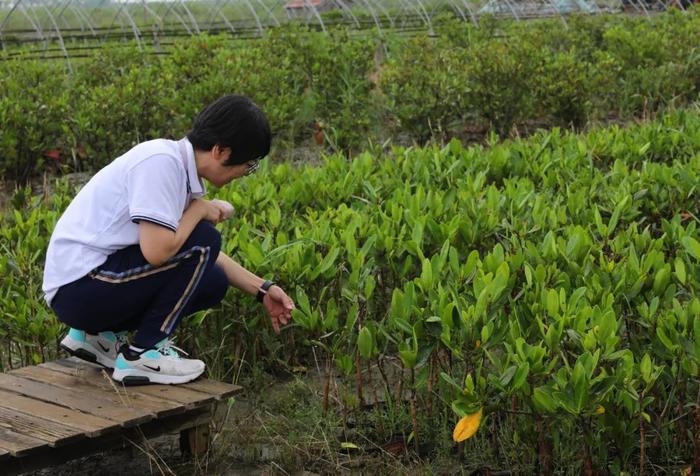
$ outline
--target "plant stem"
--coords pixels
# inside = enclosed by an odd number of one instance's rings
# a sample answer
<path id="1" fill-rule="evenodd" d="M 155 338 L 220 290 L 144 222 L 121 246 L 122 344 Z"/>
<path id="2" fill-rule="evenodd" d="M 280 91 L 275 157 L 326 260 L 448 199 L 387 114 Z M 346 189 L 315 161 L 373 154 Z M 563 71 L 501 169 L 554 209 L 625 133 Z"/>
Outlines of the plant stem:
<path id="1" fill-rule="evenodd" d="M 434 358 L 435 357 L 431 356 L 428 362 L 428 375 L 427 388 L 428 392 L 426 405 L 427 407 L 427 412 L 429 417 L 432 417 L 432 404 L 433 382 L 433 376 Z"/>
<path id="2" fill-rule="evenodd" d="M 372 377 L 372 373 L 371 360 L 368 360 L 367 362 L 368 380 L 374 401 L 374 406 L 376 407 L 378 405 L 379 401 L 377 393 L 377 386 L 373 384 Z"/>
<path id="3" fill-rule="evenodd" d="M 362 371 L 360 358 L 358 350 L 355 353 L 355 364 L 356 372 L 355 377 L 356 389 L 358 400 L 358 405 L 362 407 L 363 401 L 362 384 L 361 369 Z"/>
<path id="4" fill-rule="evenodd" d="M 693 466 L 694 471 L 698 471 L 700 468 L 700 388 L 699 386 L 696 401 L 696 407 L 694 413 L 694 426 L 693 430 L 694 454 Z"/>
<path id="5" fill-rule="evenodd" d="M 401 365 L 398 385 L 397 388 L 397 392 L 396 401 L 397 403 L 402 401 L 403 387 L 403 381 L 404 367 L 402 362 Z"/>
<path id="6" fill-rule="evenodd" d="M 657 423 L 656 427 L 661 428 L 664 419 L 670 407 L 670 404 L 675 394 L 675 392 L 679 382 L 680 370 L 676 375 L 674 382 L 671 389 L 667 400 L 661 413 L 657 419 Z M 660 445 L 661 433 L 657 431 L 652 444 L 652 449 L 656 448 Z"/>
<path id="7" fill-rule="evenodd" d="M 645 453 L 645 434 L 644 419 L 640 413 L 639 432 L 640 445 L 639 468 L 639 476 L 644 476 L 645 458 L 646 460 Z"/>
<path id="8" fill-rule="evenodd" d="M 324 384 L 323 395 L 323 415 L 326 416 L 328 412 L 329 404 L 329 392 L 330 388 L 331 372 L 330 357 L 327 357 L 326 364 L 326 376 Z"/>
<path id="9" fill-rule="evenodd" d="M 385 391 L 387 400 L 392 398 L 391 394 L 390 385 L 387 377 L 383 368 L 382 362 L 382 358 L 378 355 L 377 360 L 378 368 L 383 381 L 385 386 Z"/>
<path id="10" fill-rule="evenodd" d="M 552 447 L 551 442 L 547 435 L 548 433 L 548 429 L 545 420 L 541 417 L 537 415 L 536 419 L 538 435 L 538 460 L 539 474 L 547 476 L 553 474 L 553 464 Z"/>
<path id="11" fill-rule="evenodd" d="M 592 459 L 590 452 L 590 445 L 589 447 L 590 438 L 589 429 L 587 423 L 583 420 L 584 442 L 583 469 L 584 476 L 594 476 L 593 464 Z"/>
<path id="12" fill-rule="evenodd" d="M 419 450 L 418 433 L 417 417 L 416 402 L 415 379 L 415 370 L 412 366 L 411 371 L 411 406 L 410 406 L 412 422 L 413 430 L 413 436 L 414 446 L 417 454 Z"/>

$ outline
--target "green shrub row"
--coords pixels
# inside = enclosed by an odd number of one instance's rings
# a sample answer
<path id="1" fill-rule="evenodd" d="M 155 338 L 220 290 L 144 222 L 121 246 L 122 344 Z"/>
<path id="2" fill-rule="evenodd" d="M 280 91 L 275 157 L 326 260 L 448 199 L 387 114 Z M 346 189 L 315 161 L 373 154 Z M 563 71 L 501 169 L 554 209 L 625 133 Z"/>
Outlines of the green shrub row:
<path id="1" fill-rule="evenodd" d="M 505 27 L 497 23 L 484 22 L 479 30 L 467 30 L 459 24 L 446 25 L 437 39 L 419 37 L 409 40 L 389 61 L 382 79 L 382 89 L 387 97 L 388 107 L 398 121 L 413 137 L 426 139 L 436 132 L 450 135 L 472 126 L 490 127 L 503 137 L 515 128 L 527 129 L 556 126 L 581 128 L 591 121 L 603 122 L 643 117 L 670 106 L 679 106 L 698 99 L 700 74 L 700 32 L 697 14 L 685 15 L 672 12 L 645 21 L 624 17 L 571 17 L 565 26 L 553 20 L 513 23 Z"/>
<path id="2" fill-rule="evenodd" d="M 367 152 L 348 162 L 341 154 L 326 158 L 320 166 L 265 163 L 260 173 L 233 184 L 216 195 L 235 204 L 237 216 L 220 226 L 225 250 L 251 270 L 284 284 L 299 305 L 294 320 L 281 339 L 273 334 L 260 307 L 252 298 L 232 290 L 220 308 L 199 314 L 185 323 L 179 336 L 223 378 L 231 379 L 257 365 L 320 365 L 328 381 L 338 380 L 338 402 L 327 411 L 348 411 L 368 402 L 380 411 L 403 409 L 408 418 L 384 420 L 383 435 L 408 434 L 418 448 L 427 443 L 449 452 L 451 429 L 458 416 L 484 411 L 482 429 L 461 448 L 470 463 L 525 474 L 616 474 L 689 465 L 697 451 L 700 348 L 700 230 L 697 209 L 700 175 L 700 113 L 683 111 L 640 126 L 591 130 L 587 135 L 540 131 L 528 139 L 464 148 L 456 139 L 443 148 L 395 148 L 389 153 Z M 73 191 L 62 181 L 49 200 L 21 192 L 0 227 L 3 252 L 0 256 L 0 335 L 16 360 L 37 361 L 53 356 L 62 329 L 43 305 L 38 291 L 43 255 L 52 226 Z M 504 448 L 517 448 L 516 467 L 504 467 Z"/>
<path id="3" fill-rule="evenodd" d="M 697 100 L 700 87 L 700 15 L 670 12 L 650 18 L 629 18 L 621 16 L 569 17 L 565 26 L 558 19 L 521 22 L 482 21 L 479 27 L 449 20 L 436 23 L 437 36 L 404 37 L 397 34 L 358 36 L 342 30 L 324 34 L 290 27 L 274 31 L 260 41 L 230 42 L 224 37 L 196 37 L 180 43 L 166 56 L 139 51 L 135 46 L 107 45 L 95 58 L 72 61 L 73 74 L 68 73 L 64 62 L 39 62 L 5 58 L 0 64 L 0 171 L 6 178 L 21 179 L 50 170 L 95 170 L 140 141 L 156 137 L 182 137 L 203 105 L 226 93 L 237 92 L 251 96 L 269 115 L 281 156 L 298 147 L 350 152 L 391 139 L 397 144 L 449 138 L 482 139 L 492 130 L 502 136 L 555 126 L 581 128 L 592 122 L 626 121 Z M 321 138 L 321 147 L 312 138 Z"/>

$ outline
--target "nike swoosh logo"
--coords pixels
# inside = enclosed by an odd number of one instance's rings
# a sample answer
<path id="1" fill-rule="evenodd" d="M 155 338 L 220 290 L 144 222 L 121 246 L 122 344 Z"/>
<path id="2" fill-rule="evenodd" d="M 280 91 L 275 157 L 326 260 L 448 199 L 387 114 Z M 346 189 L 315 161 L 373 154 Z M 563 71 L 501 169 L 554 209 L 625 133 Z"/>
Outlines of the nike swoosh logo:
<path id="1" fill-rule="evenodd" d="M 98 343 L 99 346 L 104 352 L 108 352 L 109 350 L 109 348 L 104 346 L 99 342 Z"/>
<path id="2" fill-rule="evenodd" d="M 160 366 L 156 367 L 152 367 L 145 364 L 143 364 L 143 366 L 154 371 L 159 372 L 160 372 Z"/>

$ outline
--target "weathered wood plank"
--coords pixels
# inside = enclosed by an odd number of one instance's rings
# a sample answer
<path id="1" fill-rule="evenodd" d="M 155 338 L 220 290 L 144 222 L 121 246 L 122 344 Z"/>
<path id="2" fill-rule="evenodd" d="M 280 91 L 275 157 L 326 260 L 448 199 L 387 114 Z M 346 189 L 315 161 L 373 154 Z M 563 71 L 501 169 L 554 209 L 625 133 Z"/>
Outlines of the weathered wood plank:
<path id="1" fill-rule="evenodd" d="M 199 377 L 196 381 L 178 385 L 179 388 L 184 388 L 212 395 L 218 400 L 227 398 L 243 391 L 243 387 L 214 380 Z M 60 359 L 40 365 L 49 367 L 53 369 L 80 369 L 81 371 L 100 372 L 102 367 L 82 360 L 75 357 L 68 357 L 70 358 Z M 143 387 L 134 387 L 138 389 Z"/>
<path id="2" fill-rule="evenodd" d="M 120 427 L 119 423 L 93 415 L 53 404 L 37 400 L 21 395 L 0 390 L 0 407 L 11 409 L 27 414 L 75 428 L 83 432 L 90 437 L 94 437 L 104 433 L 113 431 Z"/>
<path id="3" fill-rule="evenodd" d="M 206 424 L 212 419 L 211 407 L 201 407 L 185 413 L 166 417 L 143 424 L 135 428 L 123 428 L 117 432 L 55 448 L 48 447 L 29 452 L 26 456 L 18 458 L 8 457 L 0 467 L 0 476 L 11 476 L 64 463 L 73 459 L 119 447 L 133 443 L 143 446 L 143 438 L 150 438 L 164 434 L 177 432 L 184 429 Z"/>
<path id="4" fill-rule="evenodd" d="M 208 379 L 199 379 L 189 383 L 181 385 L 184 388 L 209 394 L 214 396 L 218 400 L 226 399 L 243 391 L 243 387 L 237 385 L 229 384 Z"/>
<path id="5" fill-rule="evenodd" d="M 159 399 L 171 401 L 183 406 L 187 409 L 195 408 L 212 402 L 217 398 L 213 395 L 185 388 L 186 384 L 181 385 L 144 385 L 126 387 L 120 386 L 128 395 L 140 394 L 158 398 Z M 40 367 L 50 368 L 65 373 L 73 373 L 77 370 L 91 380 L 102 370 L 90 364 L 83 366 L 79 363 L 73 362 L 68 362 L 64 359 L 53 363 L 41 364 Z M 114 385 L 119 385 L 116 381 Z"/>
<path id="6" fill-rule="evenodd" d="M 80 430 L 36 417 L 5 408 L 0 407 L 0 427 L 7 429 L 10 431 L 48 442 L 53 447 L 86 438 L 85 434 Z"/>
<path id="7" fill-rule="evenodd" d="M 79 368 L 91 368 L 100 370 L 103 368 L 96 364 L 91 363 L 76 357 L 67 357 L 69 358 L 58 359 L 52 362 L 66 367 Z"/>
<path id="8" fill-rule="evenodd" d="M 12 454 L 12 456 L 21 456 L 33 450 L 45 447 L 48 447 L 48 442 L 35 438 L 16 433 L 1 426 L 0 427 L 0 448 Z"/>
<path id="9" fill-rule="evenodd" d="M 48 383 L 63 388 L 81 390 L 89 392 L 102 398 L 112 399 L 116 397 L 123 403 L 129 406 L 147 411 L 158 417 L 184 412 L 185 408 L 178 403 L 168 400 L 154 397 L 142 392 L 134 391 L 128 391 L 116 382 L 106 380 L 101 372 L 94 369 L 67 369 L 67 373 L 60 369 L 55 369 L 43 364 L 41 366 L 27 367 L 11 371 L 10 374 L 17 375 L 41 382 Z"/>
<path id="10" fill-rule="evenodd" d="M 131 426 L 150 421 L 155 417 L 150 413 L 124 405 L 116 396 L 112 399 L 105 399 L 82 391 L 66 389 L 9 374 L 0 374 L 0 390 L 18 393 L 36 399 L 92 414 L 104 418 L 118 422 L 123 426 Z"/>
<path id="11" fill-rule="evenodd" d="M 216 400 L 214 396 L 200 392 L 195 391 L 184 388 L 180 385 L 145 385 L 141 386 L 127 387 L 133 389 L 155 396 L 173 401 L 185 406 L 188 410 L 214 402 Z"/>

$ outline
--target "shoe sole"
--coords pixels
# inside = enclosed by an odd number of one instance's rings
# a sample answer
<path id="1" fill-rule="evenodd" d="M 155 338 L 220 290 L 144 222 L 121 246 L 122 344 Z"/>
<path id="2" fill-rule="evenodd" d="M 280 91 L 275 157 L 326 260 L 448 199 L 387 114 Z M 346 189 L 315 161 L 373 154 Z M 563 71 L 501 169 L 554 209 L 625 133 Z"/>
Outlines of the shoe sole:
<path id="1" fill-rule="evenodd" d="M 144 385 L 151 384 L 165 384 L 172 385 L 188 383 L 194 380 L 203 374 L 204 370 L 190 374 L 182 375 L 164 375 L 156 373 L 149 373 L 136 369 L 115 369 L 112 378 L 116 381 L 121 383 L 126 386 Z"/>
<path id="2" fill-rule="evenodd" d="M 88 349 L 79 347 L 74 349 L 69 346 L 66 342 L 67 340 L 71 343 L 75 342 L 79 345 L 90 345 L 86 343 L 78 343 L 72 339 L 66 338 L 59 344 L 61 348 L 71 355 L 86 361 L 97 364 L 107 369 L 113 370 L 115 362 L 110 359 L 101 358 L 96 353 L 88 351 Z"/>

